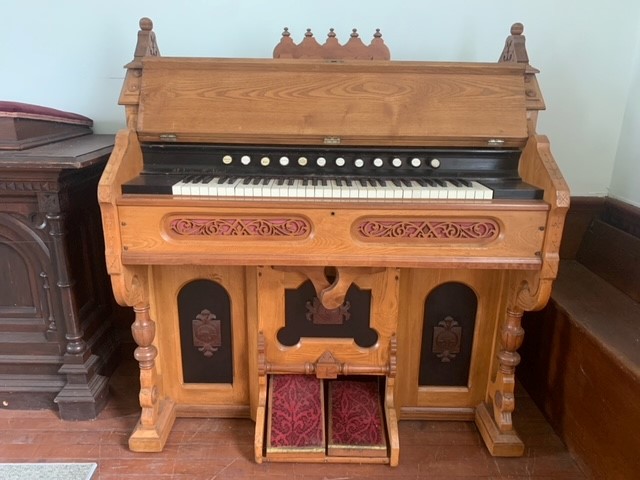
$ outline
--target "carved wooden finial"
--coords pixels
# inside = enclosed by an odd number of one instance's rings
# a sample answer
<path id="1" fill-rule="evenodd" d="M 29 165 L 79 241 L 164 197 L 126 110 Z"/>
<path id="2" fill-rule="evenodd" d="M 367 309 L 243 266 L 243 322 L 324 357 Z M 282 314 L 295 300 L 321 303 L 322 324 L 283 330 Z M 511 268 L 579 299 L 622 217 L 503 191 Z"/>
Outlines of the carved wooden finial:
<path id="1" fill-rule="evenodd" d="M 529 60 L 525 42 L 524 27 L 522 23 L 516 22 L 511 26 L 510 33 L 511 35 L 507 37 L 504 48 L 498 62 L 516 63 L 525 65 L 525 95 L 528 111 L 536 111 L 545 109 L 544 101 L 541 94 L 535 75 L 538 71 L 529 64 Z"/>
<path id="2" fill-rule="evenodd" d="M 524 27 L 522 23 L 516 22 L 511 26 L 511 30 L 510 31 L 511 35 L 522 35 L 523 31 L 524 31 Z"/>
<path id="3" fill-rule="evenodd" d="M 296 48 L 295 44 L 291 38 L 290 33 L 288 27 L 284 27 L 281 39 L 278 45 L 274 49 L 273 54 L 273 58 L 293 58 Z"/>
<path id="4" fill-rule="evenodd" d="M 522 34 L 524 30 L 524 27 L 522 23 L 514 23 L 511 27 L 510 31 L 511 35 L 506 40 L 504 48 L 499 61 L 504 62 L 511 62 L 528 64 L 529 61 L 525 46 L 525 38 Z"/>
<path id="5" fill-rule="evenodd" d="M 144 17 L 139 20 L 140 31 L 138 33 L 138 38 L 134 54 L 134 58 L 132 62 L 125 67 L 130 68 L 140 68 L 141 64 L 141 59 L 146 56 L 159 56 L 160 54 L 156 41 L 155 34 L 153 31 L 153 24 L 152 20 L 146 17 Z"/>

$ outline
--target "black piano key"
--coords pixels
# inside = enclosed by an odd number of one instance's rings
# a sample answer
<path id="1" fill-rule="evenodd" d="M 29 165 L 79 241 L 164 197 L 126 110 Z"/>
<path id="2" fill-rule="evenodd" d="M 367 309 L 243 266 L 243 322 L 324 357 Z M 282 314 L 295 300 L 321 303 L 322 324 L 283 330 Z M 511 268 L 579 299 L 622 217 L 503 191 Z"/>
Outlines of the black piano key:
<path id="1" fill-rule="evenodd" d="M 252 177 L 247 177 L 242 181 L 243 185 L 249 185 L 251 183 L 252 179 Z"/>
<path id="2" fill-rule="evenodd" d="M 283 177 L 279 178 L 278 178 L 276 182 L 278 186 L 279 185 L 284 185 L 285 181 L 285 178 L 281 178 Z"/>
<path id="3" fill-rule="evenodd" d="M 287 186 L 292 186 L 294 185 L 295 179 L 293 178 L 287 178 L 287 183 L 286 181 Z"/>
<path id="4" fill-rule="evenodd" d="M 251 181 L 251 184 L 254 185 L 259 185 L 261 182 L 263 178 L 261 177 L 253 177 Z"/>

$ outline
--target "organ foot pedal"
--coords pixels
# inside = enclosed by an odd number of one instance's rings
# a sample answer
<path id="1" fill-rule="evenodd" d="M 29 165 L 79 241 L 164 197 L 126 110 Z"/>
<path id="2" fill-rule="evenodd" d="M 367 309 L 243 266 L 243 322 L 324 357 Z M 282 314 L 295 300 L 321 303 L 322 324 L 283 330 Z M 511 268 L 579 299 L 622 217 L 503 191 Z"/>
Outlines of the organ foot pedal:
<path id="1" fill-rule="evenodd" d="M 270 376 L 268 390 L 265 453 L 265 461 L 389 463 L 389 456 L 386 423 L 381 400 L 378 377 L 361 379 L 354 377 L 347 380 L 322 380 L 310 375 L 283 374 Z M 259 423 L 256 428 L 261 429 Z"/>

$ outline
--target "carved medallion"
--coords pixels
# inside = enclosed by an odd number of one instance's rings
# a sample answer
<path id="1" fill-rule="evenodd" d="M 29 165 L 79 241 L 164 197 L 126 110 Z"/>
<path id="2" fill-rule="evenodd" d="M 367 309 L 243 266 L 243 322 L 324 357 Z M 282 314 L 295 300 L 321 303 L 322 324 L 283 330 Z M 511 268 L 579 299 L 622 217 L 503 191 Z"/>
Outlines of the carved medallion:
<path id="1" fill-rule="evenodd" d="M 450 362 L 460 352 L 462 328 L 459 325 L 451 316 L 447 316 L 434 327 L 432 351 L 443 362 Z"/>
<path id="2" fill-rule="evenodd" d="M 169 230 L 180 236 L 223 237 L 259 237 L 266 238 L 271 237 L 284 238 L 298 238 L 308 236 L 311 231 L 311 227 L 308 221 L 302 218 L 235 218 L 226 217 L 222 218 L 175 218 L 169 221 Z"/>
<path id="3" fill-rule="evenodd" d="M 195 347 L 207 357 L 212 357 L 221 345 L 222 341 L 221 336 L 221 321 L 217 320 L 215 315 L 205 308 L 192 322 L 193 336 L 193 342 Z"/>
<path id="4" fill-rule="evenodd" d="M 314 297 L 312 301 L 307 301 L 305 306 L 307 310 L 306 318 L 314 324 L 319 325 L 341 325 L 349 319 L 351 315 L 349 311 L 351 305 L 349 301 L 347 301 L 342 305 L 334 309 L 329 309 L 325 308 L 317 297 Z"/>

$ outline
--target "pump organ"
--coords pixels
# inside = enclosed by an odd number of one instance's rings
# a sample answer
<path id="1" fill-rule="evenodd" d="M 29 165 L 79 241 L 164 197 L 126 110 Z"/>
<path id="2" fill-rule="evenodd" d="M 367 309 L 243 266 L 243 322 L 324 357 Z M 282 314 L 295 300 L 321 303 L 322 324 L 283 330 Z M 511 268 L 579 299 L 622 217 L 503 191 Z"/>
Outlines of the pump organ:
<path id="1" fill-rule="evenodd" d="M 308 34 L 297 46 L 286 31 L 271 60 L 160 57 L 150 19 L 142 19 L 134 60 L 129 64 L 120 100 L 127 110 L 127 128 L 118 133 L 114 150 L 99 186 L 109 272 L 118 302 L 134 307 L 136 318 L 132 327 L 140 369 L 142 417 L 128 441 L 132 451 L 161 451 L 176 416 L 249 416 L 256 421 L 255 454 L 257 461 L 367 461 L 397 465 L 399 457 L 398 419 L 454 419 L 475 421 L 492 455 L 521 456 L 524 447 L 512 426 L 514 378 L 523 331 L 519 323 L 523 312 L 546 304 L 558 264 L 558 251 L 569 194 L 544 137 L 535 133 L 537 112 L 544 107 L 533 69 L 528 63 L 521 24 L 514 24 L 498 63 L 441 63 L 392 61 L 378 31 L 369 47 L 354 33 L 346 46 L 339 45 L 332 31 L 322 47 Z M 343 445 L 331 416 L 344 415 L 333 401 L 364 385 L 379 389 L 380 434 L 375 441 Z M 291 382 L 315 407 L 318 434 L 304 446 L 279 435 L 282 417 L 278 400 Z"/>

